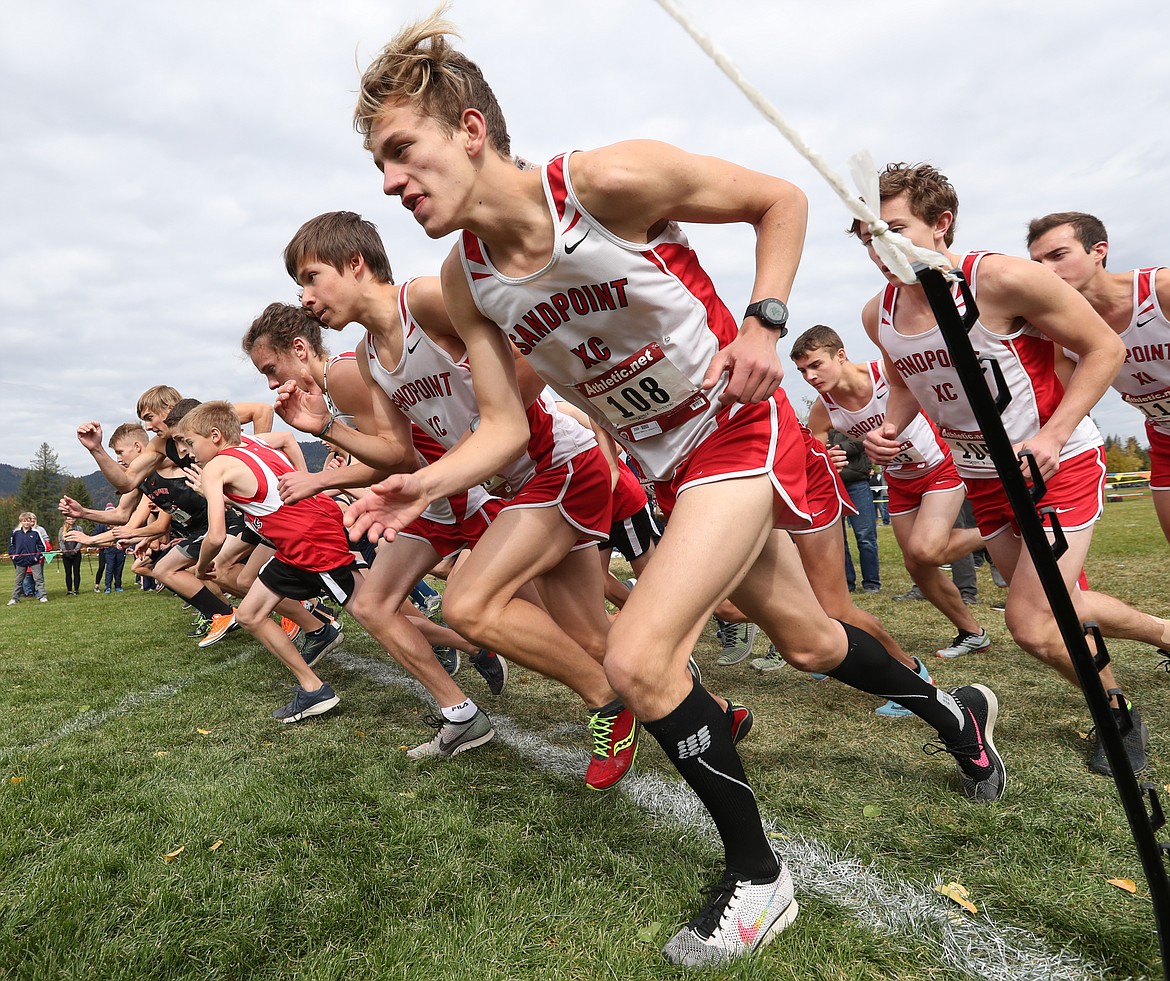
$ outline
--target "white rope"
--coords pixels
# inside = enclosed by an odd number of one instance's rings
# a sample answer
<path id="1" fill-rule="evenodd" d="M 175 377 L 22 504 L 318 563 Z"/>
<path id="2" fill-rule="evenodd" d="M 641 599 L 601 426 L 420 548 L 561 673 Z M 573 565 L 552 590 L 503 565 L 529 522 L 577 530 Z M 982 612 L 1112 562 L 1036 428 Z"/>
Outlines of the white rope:
<path id="1" fill-rule="evenodd" d="M 723 72 L 745 95 L 752 104 L 814 168 L 830 186 L 851 213 L 868 227 L 874 247 L 888 269 L 909 285 L 918 282 L 910 264 L 916 261 L 949 275 L 951 270 L 950 262 L 940 253 L 916 246 L 905 237 L 891 230 L 867 202 L 879 203 L 877 170 L 869 153 L 863 151 L 850 158 L 851 172 L 861 199 L 847 187 L 844 181 L 780 114 L 703 32 L 699 30 L 672 0 L 655 0 L 659 5 L 676 20 Z"/>

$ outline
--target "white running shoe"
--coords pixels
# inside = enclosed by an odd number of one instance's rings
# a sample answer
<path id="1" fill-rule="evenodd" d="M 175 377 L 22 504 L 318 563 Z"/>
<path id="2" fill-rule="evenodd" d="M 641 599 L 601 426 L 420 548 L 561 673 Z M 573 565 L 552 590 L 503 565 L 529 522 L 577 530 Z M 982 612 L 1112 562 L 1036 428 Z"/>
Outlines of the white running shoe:
<path id="1" fill-rule="evenodd" d="M 781 669 L 788 664 L 779 653 L 774 644 L 769 646 L 768 651 L 762 657 L 754 658 L 750 663 L 750 667 L 755 670 L 762 672 L 769 672 Z"/>
<path id="2" fill-rule="evenodd" d="M 954 639 L 951 645 L 936 652 L 938 657 L 946 659 L 954 659 L 966 654 L 984 651 L 991 646 L 991 640 L 984 629 L 977 634 L 966 632 L 960 632 Z"/>
<path id="3" fill-rule="evenodd" d="M 769 942 L 796 919 L 799 908 L 794 898 L 791 877 L 787 866 L 781 861 L 777 875 L 769 880 L 739 880 L 727 875 L 711 889 L 712 898 L 694 919 L 673 936 L 663 949 L 663 956 L 672 963 L 692 967 L 719 966 L 751 954 Z"/>
<path id="4" fill-rule="evenodd" d="M 720 666 L 731 666 L 739 663 L 750 655 L 759 629 L 755 623 L 738 624 L 719 621 L 717 634 L 723 650 L 716 663 Z"/>

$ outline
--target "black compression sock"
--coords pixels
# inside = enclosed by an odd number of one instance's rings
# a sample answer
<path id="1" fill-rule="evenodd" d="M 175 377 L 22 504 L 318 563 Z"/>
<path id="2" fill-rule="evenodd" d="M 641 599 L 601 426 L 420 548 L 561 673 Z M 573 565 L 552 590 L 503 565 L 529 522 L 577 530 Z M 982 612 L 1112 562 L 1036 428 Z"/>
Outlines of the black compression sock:
<path id="1" fill-rule="evenodd" d="M 963 723 L 962 713 L 950 694 L 935 687 L 893 658 L 877 640 L 862 629 L 847 623 L 842 623 L 848 639 L 848 650 L 842 663 L 827 673 L 832 677 L 859 690 L 898 702 L 935 728 L 944 739 L 956 739 Z"/>
<path id="2" fill-rule="evenodd" d="M 679 706 L 662 719 L 644 724 L 711 814 L 724 846 L 727 868 L 741 878 L 771 878 L 778 870 L 778 862 L 763 830 L 756 800 L 731 739 L 727 716 L 706 690 L 695 681 L 691 691 Z"/>
<path id="3" fill-rule="evenodd" d="M 232 607 L 217 596 L 206 587 L 202 587 L 194 596 L 186 599 L 192 606 L 209 619 L 214 615 L 231 615 Z"/>

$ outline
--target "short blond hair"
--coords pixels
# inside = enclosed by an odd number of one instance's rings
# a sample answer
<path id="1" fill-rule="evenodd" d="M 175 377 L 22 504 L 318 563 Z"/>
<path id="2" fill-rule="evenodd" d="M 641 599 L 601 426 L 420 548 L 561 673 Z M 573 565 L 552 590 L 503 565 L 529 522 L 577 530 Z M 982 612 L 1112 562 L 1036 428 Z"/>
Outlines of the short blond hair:
<path id="1" fill-rule="evenodd" d="M 149 437 L 140 422 L 126 422 L 117 427 L 108 441 L 108 446 L 112 449 L 119 443 L 128 439 L 138 439 L 144 444 L 149 441 Z"/>
<path id="2" fill-rule="evenodd" d="M 139 397 L 136 409 L 136 413 L 141 419 L 147 411 L 156 414 L 165 413 L 183 398 L 174 387 L 163 385 L 157 385 L 148 389 Z"/>
<path id="3" fill-rule="evenodd" d="M 387 102 L 401 100 L 424 115 L 435 120 L 449 134 L 459 127 L 464 109 L 476 109 L 484 115 L 490 147 L 502 156 L 511 158 L 511 146 L 505 119 L 494 94 L 477 65 L 450 45 L 447 36 L 460 37 L 454 24 L 444 18 L 448 8 L 444 3 L 426 19 L 407 25 L 391 40 L 363 73 L 354 118 L 355 129 L 362 134 L 366 150 L 372 150 L 371 131 L 383 112 Z"/>
<path id="4" fill-rule="evenodd" d="M 209 436 L 213 429 L 219 430 L 227 445 L 239 445 L 241 436 L 241 425 L 238 413 L 233 405 L 226 401 L 210 401 L 202 403 L 189 411 L 178 424 L 179 433 L 187 435 Z"/>
<path id="5" fill-rule="evenodd" d="M 21 512 L 18 519 L 19 521 L 30 520 L 35 523 L 36 519 L 36 515 L 32 512 L 24 511 L 26 512 Z"/>

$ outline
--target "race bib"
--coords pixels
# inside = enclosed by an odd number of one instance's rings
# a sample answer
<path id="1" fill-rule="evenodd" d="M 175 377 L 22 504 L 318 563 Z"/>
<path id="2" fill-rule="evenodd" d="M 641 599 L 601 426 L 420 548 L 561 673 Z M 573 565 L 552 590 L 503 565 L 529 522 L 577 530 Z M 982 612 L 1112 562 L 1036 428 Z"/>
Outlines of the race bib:
<path id="1" fill-rule="evenodd" d="M 917 465 L 925 462 L 925 456 L 915 448 L 912 441 L 907 440 L 902 442 L 898 452 L 891 460 L 889 465 L 903 466 L 904 465 Z"/>
<path id="2" fill-rule="evenodd" d="M 955 463 L 960 470 L 983 470 L 994 472 L 995 468 L 983 434 L 979 432 L 971 432 L 939 428 L 939 434 L 948 445 Z"/>
<path id="3" fill-rule="evenodd" d="M 622 438 L 633 441 L 651 438 L 677 427 L 696 416 L 702 415 L 710 407 L 710 400 L 669 359 L 657 343 L 651 343 L 605 373 L 576 385 L 576 390 L 606 419 Z"/>
<path id="4" fill-rule="evenodd" d="M 1138 396 L 1123 393 L 1122 398 L 1125 402 L 1138 408 L 1149 418 L 1152 423 L 1164 425 L 1170 422 L 1170 389 L 1165 389 L 1161 391 Z"/>

